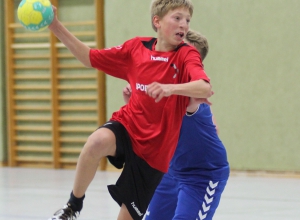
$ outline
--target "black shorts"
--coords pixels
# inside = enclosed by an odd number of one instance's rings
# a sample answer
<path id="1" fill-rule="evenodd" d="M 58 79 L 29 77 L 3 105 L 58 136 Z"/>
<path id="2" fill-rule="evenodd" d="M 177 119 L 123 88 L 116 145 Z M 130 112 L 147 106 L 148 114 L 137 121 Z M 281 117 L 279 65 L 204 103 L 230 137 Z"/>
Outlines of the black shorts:
<path id="1" fill-rule="evenodd" d="M 114 200 L 120 205 L 125 204 L 129 212 L 134 220 L 141 220 L 145 213 L 153 195 L 164 174 L 164 173 L 149 166 L 148 163 L 134 153 L 132 147 L 130 138 L 126 129 L 121 123 L 114 121 L 110 121 L 100 127 L 104 127 L 110 129 L 116 136 L 116 157 L 108 156 L 109 161 L 116 167 L 120 169 L 124 166 L 120 176 L 115 185 L 109 185 L 108 188 L 109 192 Z"/>

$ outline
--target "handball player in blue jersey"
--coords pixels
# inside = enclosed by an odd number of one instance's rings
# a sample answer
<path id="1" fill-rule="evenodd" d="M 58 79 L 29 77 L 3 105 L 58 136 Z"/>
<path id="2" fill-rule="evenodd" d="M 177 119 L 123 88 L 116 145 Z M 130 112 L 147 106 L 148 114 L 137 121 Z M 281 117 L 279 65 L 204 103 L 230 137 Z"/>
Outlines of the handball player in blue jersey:
<path id="1" fill-rule="evenodd" d="M 222 193 L 229 177 L 229 165 L 227 159 L 226 149 L 218 136 L 217 130 L 210 107 L 207 103 L 200 103 L 192 100 L 183 119 L 178 144 L 174 155 L 171 161 L 168 172 L 164 176 L 153 196 L 144 219 L 149 220 L 211 220 L 219 204 Z M 208 52 L 208 44 L 206 38 L 202 35 L 194 31 L 190 30 L 186 37 L 186 41 L 196 47 L 200 53 L 203 61 Z M 123 92 L 125 103 L 130 95 L 130 88 L 126 87 Z"/>
<path id="2" fill-rule="evenodd" d="M 193 105 L 192 102 L 187 109 L 187 112 L 183 119 L 178 144 L 174 155 L 171 161 L 168 173 L 165 174 L 160 184 L 156 189 L 154 196 L 153 196 L 144 219 L 147 220 L 204 220 L 211 220 L 219 204 L 222 193 L 229 177 L 229 167 L 226 150 L 223 144 L 219 138 L 216 126 L 210 107 L 207 103 L 197 104 L 196 101 Z M 190 30 L 186 37 L 187 42 L 195 46 L 199 51 L 203 61 L 208 51 L 208 44 L 206 38 L 197 32 Z"/>

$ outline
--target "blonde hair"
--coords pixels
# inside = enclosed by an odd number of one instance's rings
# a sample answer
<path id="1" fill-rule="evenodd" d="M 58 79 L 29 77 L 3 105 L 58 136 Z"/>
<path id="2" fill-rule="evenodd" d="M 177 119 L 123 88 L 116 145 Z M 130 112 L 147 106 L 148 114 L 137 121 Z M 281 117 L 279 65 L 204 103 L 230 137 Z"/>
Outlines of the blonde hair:
<path id="1" fill-rule="evenodd" d="M 201 56 L 202 61 L 203 61 L 208 53 L 209 49 L 209 47 L 207 39 L 205 36 L 195 31 L 190 29 L 187 34 L 185 38 L 186 42 L 194 46 L 199 52 Z"/>
<path id="2" fill-rule="evenodd" d="M 193 5 L 191 1 L 192 0 L 152 0 L 151 5 L 151 20 L 152 28 L 153 28 L 155 32 L 157 32 L 157 28 L 154 25 L 152 20 L 154 16 L 157 16 L 161 18 L 167 14 L 170 10 L 173 10 L 177 8 L 183 7 L 188 9 L 190 13 L 191 17 L 193 13 Z"/>

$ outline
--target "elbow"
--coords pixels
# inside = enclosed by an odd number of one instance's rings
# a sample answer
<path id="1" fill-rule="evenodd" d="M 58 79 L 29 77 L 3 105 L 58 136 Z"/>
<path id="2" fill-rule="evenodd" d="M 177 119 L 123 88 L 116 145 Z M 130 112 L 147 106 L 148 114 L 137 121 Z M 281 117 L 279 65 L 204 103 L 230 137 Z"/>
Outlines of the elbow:
<path id="1" fill-rule="evenodd" d="M 80 60 L 83 65 L 87 68 L 92 68 L 92 66 L 89 57 L 88 59 L 84 58 L 85 59 Z"/>
<path id="2" fill-rule="evenodd" d="M 203 98 L 210 98 L 213 94 L 212 87 L 210 83 L 206 82 L 204 82 L 203 88 L 202 92 Z"/>
<path id="3" fill-rule="evenodd" d="M 90 48 L 88 47 L 86 47 L 84 51 L 83 49 L 83 51 L 79 57 L 77 57 L 78 59 L 85 67 L 89 68 L 93 67 L 92 66 L 90 58 Z"/>
<path id="4" fill-rule="evenodd" d="M 92 68 L 92 65 L 88 62 L 82 64 L 87 68 Z"/>

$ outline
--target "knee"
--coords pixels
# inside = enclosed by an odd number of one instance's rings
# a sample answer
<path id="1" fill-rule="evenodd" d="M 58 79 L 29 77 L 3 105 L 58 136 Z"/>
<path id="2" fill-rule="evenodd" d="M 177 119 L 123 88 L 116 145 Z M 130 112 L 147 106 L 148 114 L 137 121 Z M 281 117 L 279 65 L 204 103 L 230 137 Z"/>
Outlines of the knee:
<path id="1" fill-rule="evenodd" d="M 84 146 L 85 152 L 89 154 L 91 156 L 96 158 L 100 158 L 109 155 L 111 151 L 113 151 L 114 141 L 115 140 L 110 137 L 112 136 L 105 134 L 107 133 L 102 133 L 98 131 L 96 132 L 95 132 L 89 136 Z"/>

